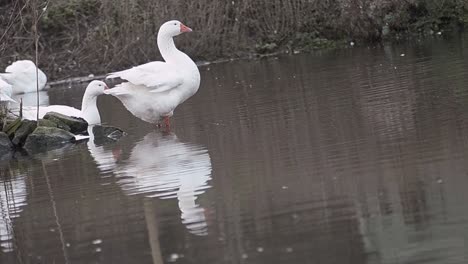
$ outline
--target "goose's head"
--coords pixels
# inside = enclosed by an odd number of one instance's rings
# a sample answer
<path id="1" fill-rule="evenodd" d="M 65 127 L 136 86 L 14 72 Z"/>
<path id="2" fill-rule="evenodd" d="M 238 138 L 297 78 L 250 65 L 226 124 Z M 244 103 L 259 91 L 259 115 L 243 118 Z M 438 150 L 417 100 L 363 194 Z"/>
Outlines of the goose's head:
<path id="1" fill-rule="evenodd" d="M 95 80 L 91 82 L 87 85 L 86 92 L 87 94 L 97 96 L 103 94 L 105 90 L 109 89 L 107 85 L 102 81 Z"/>
<path id="2" fill-rule="evenodd" d="M 183 33 L 190 32 L 192 32 L 192 29 L 188 27 L 179 21 L 175 20 L 171 20 L 163 24 L 160 28 L 160 32 L 172 37 L 177 36 Z"/>

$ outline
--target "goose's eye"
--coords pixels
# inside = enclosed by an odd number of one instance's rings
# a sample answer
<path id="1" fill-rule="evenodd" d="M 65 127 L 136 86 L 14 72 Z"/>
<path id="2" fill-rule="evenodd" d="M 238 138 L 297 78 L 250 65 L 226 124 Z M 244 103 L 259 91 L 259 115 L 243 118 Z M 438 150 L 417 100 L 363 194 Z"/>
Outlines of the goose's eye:
<path id="1" fill-rule="evenodd" d="M 174 23 L 174 25 L 177 25 L 177 23 Z"/>

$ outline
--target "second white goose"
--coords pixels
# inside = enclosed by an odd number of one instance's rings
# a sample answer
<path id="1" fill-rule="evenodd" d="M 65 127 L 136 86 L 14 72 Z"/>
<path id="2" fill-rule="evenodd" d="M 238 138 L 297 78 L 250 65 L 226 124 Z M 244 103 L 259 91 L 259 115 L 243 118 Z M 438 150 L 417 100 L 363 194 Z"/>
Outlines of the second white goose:
<path id="1" fill-rule="evenodd" d="M 46 113 L 51 112 L 57 112 L 69 116 L 80 117 L 86 120 L 90 125 L 95 124 L 101 123 L 101 120 L 98 108 L 97 107 L 97 97 L 102 94 L 104 94 L 104 91 L 109 88 L 104 82 L 95 80 L 89 83 L 83 96 L 81 110 L 75 108 L 70 106 L 60 105 L 40 106 L 39 111 L 39 118 L 42 118 Z M 23 118 L 31 120 L 36 120 L 36 107 L 24 107 L 23 110 Z"/>

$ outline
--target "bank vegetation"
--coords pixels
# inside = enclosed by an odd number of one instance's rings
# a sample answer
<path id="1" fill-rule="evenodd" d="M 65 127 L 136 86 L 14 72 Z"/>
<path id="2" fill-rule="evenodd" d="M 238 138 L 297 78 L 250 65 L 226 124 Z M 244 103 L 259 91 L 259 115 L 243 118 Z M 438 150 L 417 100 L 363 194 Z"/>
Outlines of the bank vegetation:
<path id="1" fill-rule="evenodd" d="M 0 2 L 0 69 L 16 59 L 33 59 L 35 55 L 33 26 L 34 20 L 34 10 L 46 10 L 39 22 L 39 56 L 40 66 L 53 79 L 95 73 L 103 73 L 160 58 L 156 45 L 156 35 L 160 24 L 169 19 L 178 19 L 194 29 L 194 33 L 178 37 L 177 42 L 182 49 L 198 60 L 206 60 L 297 50 L 307 51 L 338 46 L 343 42 L 374 42 L 412 35 L 428 35 L 447 30 L 461 30 L 468 21 L 468 1 L 464 0 L 235 0 L 231 1 L 141 0 L 51 0 L 46 6 L 46 1 L 36 0 L 7 0 Z"/>

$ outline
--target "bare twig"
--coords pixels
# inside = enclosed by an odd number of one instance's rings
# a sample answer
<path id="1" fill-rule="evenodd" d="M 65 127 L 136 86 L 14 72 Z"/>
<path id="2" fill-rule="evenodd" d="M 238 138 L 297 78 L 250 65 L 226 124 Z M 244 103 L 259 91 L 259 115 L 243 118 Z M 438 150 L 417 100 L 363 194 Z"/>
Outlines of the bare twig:
<path id="1" fill-rule="evenodd" d="M 41 14 L 39 16 L 39 5 L 37 4 L 37 0 L 35 0 L 34 3 L 34 11 L 33 9 L 34 15 L 34 35 L 35 53 L 36 75 L 36 103 L 37 108 L 36 117 L 38 121 L 39 119 L 39 106 L 40 102 L 39 93 L 39 85 L 38 74 L 39 68 L 38 70 L 39 63 L 38 54 L 39 38 L 38 27 L 39 21 L 45 12 L 48 6 L 49 2 L 48 0 L 45 5 L 45 6 L 42 10 Z"/>
<path id="2" fill-rule="evenodd" d="M 3 40 L 10 29 L 14 24 L 14 23 L 19 16 L 20 16 L 22 11 L 28 6 L 29 2 L 29 0 L 24 4 L 24 5 L 19 11 L 17 15 L 16 15 L 14 19 L 13 18 L 13 13 L 10 17 L 9 25 L 6 28 L 3 34 L 0 38 L 0 43 L 4 41 Z M 16 2 L 15 5 L 16 7 Z"/>

